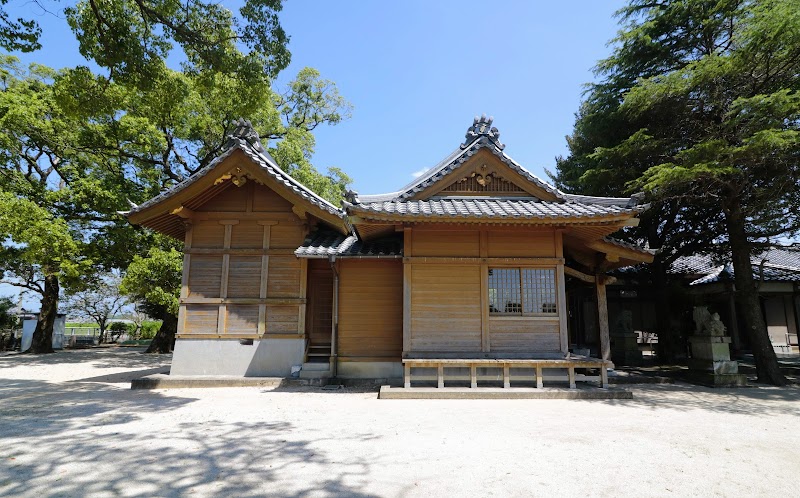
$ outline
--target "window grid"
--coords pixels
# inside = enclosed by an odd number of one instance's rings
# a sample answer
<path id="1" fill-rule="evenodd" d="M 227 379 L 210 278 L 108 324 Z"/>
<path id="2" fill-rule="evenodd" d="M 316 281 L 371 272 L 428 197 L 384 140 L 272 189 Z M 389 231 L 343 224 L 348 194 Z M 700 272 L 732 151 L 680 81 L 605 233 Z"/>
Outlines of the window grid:
<path id="1" fill-rule="evenodd" d="M 532 315 L 557 315 L 555 269 L 549 268 L 490 268 L 489 273 L 489 310 L 491 314 Z"/>

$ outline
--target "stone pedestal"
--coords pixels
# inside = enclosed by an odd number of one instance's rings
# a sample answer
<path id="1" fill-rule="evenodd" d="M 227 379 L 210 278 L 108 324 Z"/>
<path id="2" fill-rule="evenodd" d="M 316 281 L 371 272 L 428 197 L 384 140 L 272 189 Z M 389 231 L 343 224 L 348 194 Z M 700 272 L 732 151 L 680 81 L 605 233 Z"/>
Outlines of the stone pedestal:
<path id="1" fill-rule="evenodd" d="M 611 342 L 611 354 L 615 364 L 619 364 L 631 366 L 638 366 L 643 364 L 643 357 L 638 344 L 637 336 L 635 332 L 625 332 L 623 333 L 612 333 L 610 338 Z"/>
<path id="2" fill-rule="evenodd" d="M 731 338 L 726 336 L 695 335 L 689 338 L 692 353 L 692 357 L 688 363 L 690 380 L 715 387 L 733 387 L 746 385 L 747 379 L 745 375 L 738 373 L 738 363 L 730 358 L 730 348 Z"/>
<path id="3" fill-rule="evenodd" d="M 642 354 L 639 348 L 636 334 L 633 329 L 632 320 L 632 313 L 628 310 L 624 310 L 619 313 L 611 327 L 610 340 L 611 359 L 618 365 L 637 366 L 643 364 Z"/>

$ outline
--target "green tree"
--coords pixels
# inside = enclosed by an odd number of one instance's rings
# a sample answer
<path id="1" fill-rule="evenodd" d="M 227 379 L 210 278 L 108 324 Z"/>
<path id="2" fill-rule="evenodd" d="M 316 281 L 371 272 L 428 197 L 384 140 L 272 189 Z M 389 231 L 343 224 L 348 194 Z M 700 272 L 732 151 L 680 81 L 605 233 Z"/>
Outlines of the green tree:
<path id="1" fill-rule="evenodd" d="M 562 176 L 570 181 L 588 181 L 620 172 L 631 188 L 643 188 L 661 203 L 676 203 L 686 219 L 704 228 L 732 257 L 735 275 L 736 297 L 755 356 L 759 381 L 778 385 L 785 384 L 761 314 L 750 258 L 756 249 L 771 238 L 797 233 L 797 214 L 800 95 L 800 4 L 799 0 L 721 1 L 702 0 L 650 2 L 635 0 L 620 12 L 624 24 L 613 55 L 598 66 L 606 78 L 592 89 L 590 95 L 600 94 L 609 107 L 596 109 L 595 119 L 621 120 L 619 135 L 595 146 L 581 172 L 578 168 Z M 669 237 L 681 237 L 679 226 Z"/>
<path id="2" fill-rule="evenodd" d="M 75 279 L 85 272 L 90 262 L 79 255 L 79 245 L 66 223 L 32 201 L 19 198 L 12 193 L 0 191 L 0 239 L 4 240 L 0 248 L 0 268 L 3 273 L 3 281 L 36 292 L 42 296 L 40 316 L 35 329 L 30 353 L 52 353 L 52 331 L 56 314 L 59 291 L 59 279 Z"/>
<path id="3" fill-rule="evenodd" d="M 135 254 L 144 255 L 155 243 L 154 234 L 130 226 L 118 213 L 128 208 L 127 202 L 141 202 L 194 174 L 218 155 L 239 117 L 252 121 L 270 151 L 287 171 L 330 200 L 339 200 L 351 180 L 335 167 L 323 175 L 310 163 L 314 148 L 313 130 L 321 124 L 336 124 L 349 115 L 349 105 L 337 92 L 335 85 L 310 68 L 303 69 L 283 93 L 272 89 L 272 77 L 289 64 L 288 39 L 278 23 L 279 0 L 248 0 L 236 16 L 216 2 L 151 0 L 88 0 L 66 7 L 65 14 L 79 42 L 81 53 L 109 71 L 105 74 L 93 74 L 86 66 L 57 71 L 35 64 L 23 69 L 15 58 L 4 56 L 0 64 L 2 91 L 0 98 L 0 187 L 18 200 L 29 200 L 42 208 L 42 213 L 63 223 L 75 246 L 67 253 L 54 255 L 61 261 L 93 262 L 92 272 L 126 268 Z M 3 8 L 0 18 L 0 45 L 23 50 L 38 49 L 38 27 L 24 20 L 14 24 Z M 48 296 L 47 313 L 56 313 L 59 269 L 49 273 L 31 273 L 32 277 Z M 180 72 L 167 67 L 164 62 L 175 46 L 185 58 Z M 55 318 L 43 315 L 42 335 Z M 41 260 L 36 268 L 53 268 Z"/>
<path id="4" fill-rule="evenodd" d="M 5 9 L 8 0 L 0 0 L 0 47 L 10 50 L 33 51 L 41 48 L 39 41 L 41 30 L 35 18 L 44 11 L 63 14 L 77 38 L 81 54 L 109 71 L 113 80 L 146 86 L 164 70 L 166 57 L 178 50 L 184 61 L 186 71 L 199 72 L 208 70 L 230 74 L 254 75 L 263 74 L 273 77 L 289 65 L 288 37 L 279 23 L 278 15 L 282 8 L 282 0 L 246 0 L 236 15 L 220 2 L 196 0 L 81 0 L 70 4 L 56 0 L 39 0 L 30 4 L 30 15 L 14 19 Z"/>
<path id="5" fill-rule="evenodd" d="M 167 250 L 155 247 L 150 249 L 146 257 L 135 255 L 120 286 L 121 292 L 141 304 L 139 308 L 151 317 L 162 321 L 161 325 L 146 352 L 151 353 L 167 353 L 171 351 L 174 343 L 177 326 L 177 315 L 179 307 L 180 284 L 183 260 L 183 254 L 174 248 Z"/>

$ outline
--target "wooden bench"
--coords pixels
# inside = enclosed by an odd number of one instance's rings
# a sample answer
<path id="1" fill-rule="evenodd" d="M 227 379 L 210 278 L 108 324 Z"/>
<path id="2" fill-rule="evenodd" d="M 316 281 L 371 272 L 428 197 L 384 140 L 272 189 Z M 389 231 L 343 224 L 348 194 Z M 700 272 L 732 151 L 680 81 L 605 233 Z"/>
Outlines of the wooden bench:
<path id="1" fill-rule="evenodd" d="M 503 388 L 511 388 L 510 373 L 511 368 L 535 368 L 537 389 L 543 387 L 542 369 L 566 369 L 570 389 L 576 388 L 575 368 L 595 368 L 600 370 L 600 378 L 585 376 L 578 380 L 598 381 L 598 385 L 603 388 L 608 388 L 608 380 L 607 369 L 612 365 L 610 361 L 601 359 L 576 356 L 562 359 L 483 359 L 407 358 L 402 360 L 404 365 L 404 388 L 411 388 L 412 368 L 437 368 L 437 387 L 444 388 L 444 368 L 470 368 L 470 388 L 477 388 L 477 368 L 502 368 L 503 374 Z"/>

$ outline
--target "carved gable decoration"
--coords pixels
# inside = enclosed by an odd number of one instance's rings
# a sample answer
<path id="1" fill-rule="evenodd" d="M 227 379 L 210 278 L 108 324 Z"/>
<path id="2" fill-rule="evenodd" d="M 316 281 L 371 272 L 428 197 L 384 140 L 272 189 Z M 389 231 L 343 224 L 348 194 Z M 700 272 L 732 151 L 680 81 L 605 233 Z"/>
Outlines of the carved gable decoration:
<path id="1" fill-rule="evenodd" d="M 248 179 L 252 179 L 257 183 L 262 185 L 264 183 L 254 178 L 240 166 L 237 166 L 220 176 L 214 182 L 214 186 L 230 179 L 234 186 L 241 187 L 246 183 Z"/>
<path id="2" fill-rule="evenodd" d="M 481 195 L 481 194 L 525 196 L 530 195 L 516 184 L 507 179 L 495 168 L 490 168 L 487 164 L 482 164 L 469 174 L 457 180 L 439 192 L 443 194 Z"/>

